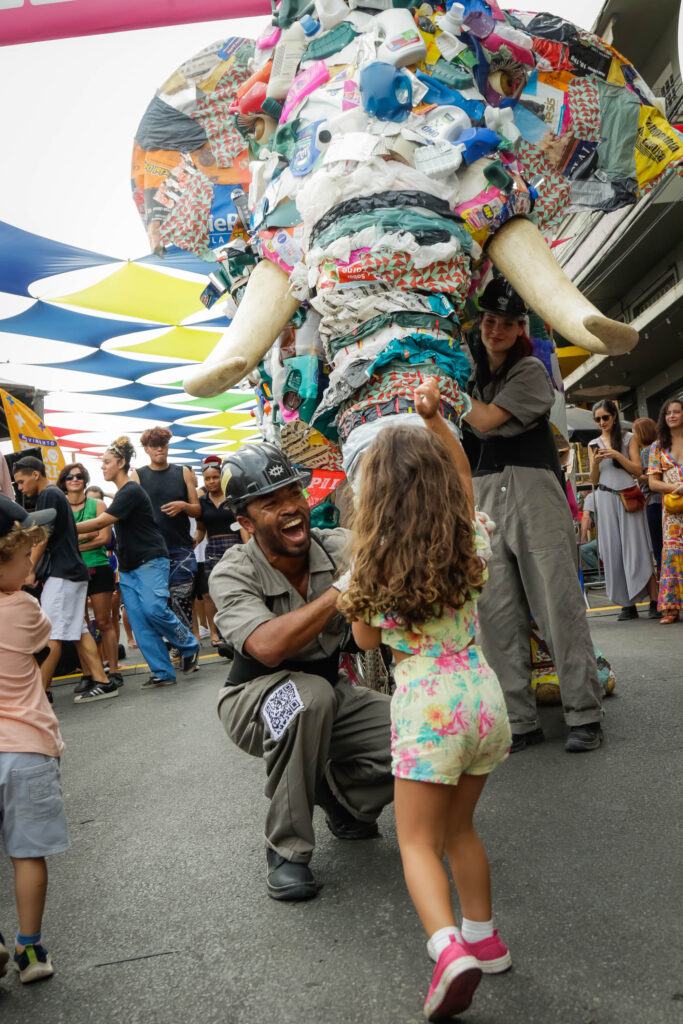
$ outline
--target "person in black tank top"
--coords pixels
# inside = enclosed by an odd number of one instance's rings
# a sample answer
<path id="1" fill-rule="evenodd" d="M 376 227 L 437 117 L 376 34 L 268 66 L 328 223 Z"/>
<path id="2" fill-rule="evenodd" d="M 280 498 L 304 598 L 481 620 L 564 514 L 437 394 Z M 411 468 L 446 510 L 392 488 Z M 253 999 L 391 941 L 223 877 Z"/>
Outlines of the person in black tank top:
<path id="1" fill-rule="evenodd" d="M 208 541 L 205 558 L 205 570 L 207 589 L 204 599 L 208 619 L 212 645 L 217 648 L 221 642 L 220 634 L 215 622 L 216 607 L 208 591 L 208 581 L 210 574 L 229 548 L 244 541 L 242 532 L 231 529 L 236 522 L 235 514 L 227 507 L 221 485 L 220 472 L 220 464 L 209 462 L 202 467 L 205 493 L 199 496 L 201 515 L 197 521 L 196 543 L 201 543 L 205 536 Z"/>
<path id="2" fill-rule="evenodd" d="M 168 448 L 172 434 L 167 428 L 157 426 L 144 432 L 141 437 L 141 443 L 150 460 L 150 465 L 130 474 L 148 494 L 153 508 L 155 521 L 163 536 L 168 550 L 170 563 L 169 584 L 171 608 L 188 629 L 193 629 L 192 606 L 196 574 L 198 570 L 190 528 L 190 516 L 195 517 L 201 513 L 197 496 L 195 478 L 190 468 L 168 463 Z"/>

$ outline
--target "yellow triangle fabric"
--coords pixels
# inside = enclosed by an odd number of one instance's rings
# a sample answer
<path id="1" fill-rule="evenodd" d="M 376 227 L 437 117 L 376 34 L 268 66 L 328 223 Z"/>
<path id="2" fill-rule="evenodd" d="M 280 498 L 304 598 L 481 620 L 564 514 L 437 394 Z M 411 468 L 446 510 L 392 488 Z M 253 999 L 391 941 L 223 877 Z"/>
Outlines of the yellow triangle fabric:
<path id="1" fill-rule="evenodd" d="M 255 432 L 257 429 L 256 421 L 248 412 L 222 412 L 204 417 L 183 418 L 177 422 L 185 426 L 193 426 L 200 427 L 204 429 L 229 429 L 233 427 L 237 424 L 249 425 Z"/>
<path id="2" fill-rule="evenodd" d="M 222 332 L 199 330 L 187 327 L 176 327 L 155 338 L 140 343 L 129 345 L 118 345 L 110 351 L 124 352 L 128 353 L 133 352 L 161 356 L 173 359 L 190 359 L 202 361 L 206 359 L 222 336 Z M 247 395 L 243 400 L 247 401 Z"/>
<path id="3" fill-rule="evenodd" d="M 204 308 L 199 297 L 202 290 L 202 282 L 180 279 L 131 262 L 96 284 L 86 289 L 50 300 L 54 302 L 124 316 L 163 323 L 176 324 Z"/>

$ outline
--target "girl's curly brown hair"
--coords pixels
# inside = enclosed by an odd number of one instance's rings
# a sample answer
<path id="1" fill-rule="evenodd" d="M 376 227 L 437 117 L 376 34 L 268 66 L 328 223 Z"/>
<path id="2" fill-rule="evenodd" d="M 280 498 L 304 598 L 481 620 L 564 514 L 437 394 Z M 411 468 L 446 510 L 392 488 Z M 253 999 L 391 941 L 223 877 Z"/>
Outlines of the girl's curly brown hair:
<path id="1" fill-rule="evenodd" d="M 445 445 L 428 430 L 402 426 L 382 430 L 363 457 L 361 485 L 353 518 L 354 538 L 350 587 L 340 596 L 339 607 L 348 620 L 368 620 L 376 612 L 389 612 L 409 629 L 424 623 L 445 607 L 461 608 L 471 595 L 483 587 L 483 563 L 474 550 L 474 531 L 466 493 Z"/>

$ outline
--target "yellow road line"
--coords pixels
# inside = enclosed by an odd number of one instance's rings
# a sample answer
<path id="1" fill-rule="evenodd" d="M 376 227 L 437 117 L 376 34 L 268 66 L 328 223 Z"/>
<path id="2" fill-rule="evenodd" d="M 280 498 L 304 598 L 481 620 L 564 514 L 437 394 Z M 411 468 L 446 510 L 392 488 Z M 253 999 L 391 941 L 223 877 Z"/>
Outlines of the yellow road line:
<path id="1" fill-rule="evenodd" d="M 130 664 L 123 666 L 119 665 L 119 671 L 124 672 L 139 668 L 147 668 L 147 663 L 138 663 L 136 664 Z M 80 670 L 79 672 L 61 676 L 54 677 L 54 681 L 60 680 L 79 679 L 81 678 Z M 210 654 L 200 655 L 199 660 L 211 659 L 221 657 L 216 653 Z"/>

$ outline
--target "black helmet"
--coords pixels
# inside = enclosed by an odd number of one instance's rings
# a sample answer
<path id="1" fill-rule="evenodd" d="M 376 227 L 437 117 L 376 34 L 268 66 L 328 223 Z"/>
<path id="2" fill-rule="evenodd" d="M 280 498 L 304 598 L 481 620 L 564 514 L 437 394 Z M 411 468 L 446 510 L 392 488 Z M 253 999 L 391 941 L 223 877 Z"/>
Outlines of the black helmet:
<path id="1" fill-rule="evenodd" d="M 528 309 L 521 298 L 503 277 L 496 277 L 487 285 L 479 299 L 478 304 L 481 311 L 521 319 L 527 316 Z"/>
<path id="2" fill-rule="evenodd" d="M 224 459 L 221 468 L 221 482 L 227 504 L 234 513 L 243 512 L 249 502 L 295 482 L 304 487 L 310 482 L 312 471 L 302 469 L 294 466 L 279 448 L 270 443 L 246 445 Z"/>

